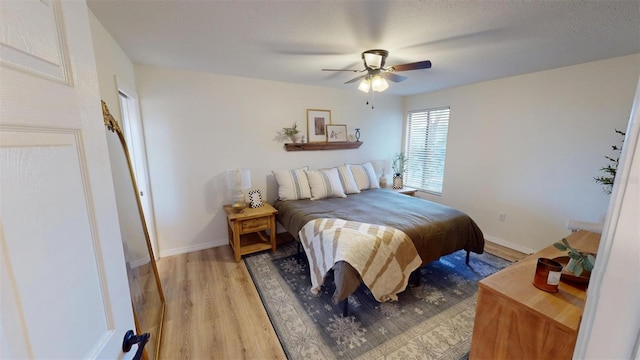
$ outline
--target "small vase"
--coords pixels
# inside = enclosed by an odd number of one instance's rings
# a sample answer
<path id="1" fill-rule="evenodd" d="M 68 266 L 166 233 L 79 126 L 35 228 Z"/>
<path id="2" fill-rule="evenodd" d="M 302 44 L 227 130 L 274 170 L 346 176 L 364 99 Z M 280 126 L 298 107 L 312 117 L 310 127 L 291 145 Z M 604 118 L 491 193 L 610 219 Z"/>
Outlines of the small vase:
<path id="1" fill-rule="evenodd" d="M 296 134 L 289 137 L 292 143 L 299 143 L 301 140 L 302 136 L 300 134 Z"/>
<path id="2" fill-rule="evenodd" d="M 385 174 L 382 174 L 380 178 L 379 183 L 380 188 L 386 188 L 387 186 L 387 178 Z"/>
<path id="3" fill-rule="evenodd" d="M 403 187 L 403 177 L 401 173 L 395 173 L 393 176 L 393 189 L 402 189 Z"/>

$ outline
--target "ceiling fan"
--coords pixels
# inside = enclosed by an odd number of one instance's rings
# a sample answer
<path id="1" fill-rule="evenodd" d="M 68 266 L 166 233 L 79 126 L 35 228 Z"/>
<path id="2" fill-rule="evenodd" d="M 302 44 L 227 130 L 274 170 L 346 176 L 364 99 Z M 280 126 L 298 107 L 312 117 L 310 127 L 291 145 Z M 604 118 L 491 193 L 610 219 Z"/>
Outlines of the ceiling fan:
<path id="1" fill-rule="evenodd" d="M 406 76 L 396 74 L 396 72 L 431 68 L 431 62 L 428 60 L 387 67 L 384 66 L 389 53 L 387 50 L 377 49 L 363 51 L 362 56 L 365 68 L 361 70 L 337 69 L 322 69 L 322 71 L 333 71 L 368 72 L 344 83 L 347 84 L 362 80 L 358 88 L 361 91 L 368 93 L 370 89 L 377 92 L 382 92 L 388 88 L 388 80 L 395 82 L 400 82 L 406 80 Z"/>

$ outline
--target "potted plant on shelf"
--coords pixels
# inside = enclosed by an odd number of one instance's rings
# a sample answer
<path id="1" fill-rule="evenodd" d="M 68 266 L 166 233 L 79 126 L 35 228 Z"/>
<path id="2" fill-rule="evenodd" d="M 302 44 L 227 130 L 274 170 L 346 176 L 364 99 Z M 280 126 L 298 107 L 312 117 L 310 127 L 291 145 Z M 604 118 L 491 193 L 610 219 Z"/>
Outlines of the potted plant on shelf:
<path id="1" fill-rule="evenodd" d="M 292 127 L 287 127 L 283 128 L 281 132 L 282 134 L 290 139 L 292 143 L 296 143 L 300 140 L 300 136 L 298 135 L 300 132 L 297 128 L 297 123 L 294 123 Z"/>
<path id="2" fill-rule="evenodd" d="M 403 174 L 406 170 L 407 159 L 404 152 L 399 152 L 401 153 L 396 154 L 393 160 L 392 167 L 394 171 L 393 180 L 393 189 L 403 189 Z"/>
<path id="3" fill-rule="evenodd" d="M 593 269 L 595 262 L 595 257 L 590 253 L 578 250 L 572 247 L 564 237 L 561 241 L 554 244 L 554 247 L 558 249 L 563 251 L 567 251 L 567 253 L 569 260 L 565 268 L 566 271 L 575 274 L 576 277 L 580 277 L 584 270 L 590 273 Z"/>

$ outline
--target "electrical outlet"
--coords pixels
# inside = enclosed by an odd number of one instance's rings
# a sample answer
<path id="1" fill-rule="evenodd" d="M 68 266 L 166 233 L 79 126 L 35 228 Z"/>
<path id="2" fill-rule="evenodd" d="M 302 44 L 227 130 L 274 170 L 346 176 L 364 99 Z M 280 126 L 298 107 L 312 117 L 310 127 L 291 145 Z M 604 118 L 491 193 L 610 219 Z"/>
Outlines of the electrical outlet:
<path id="1" fill-rule="evenodd" d="M 499 216 L 498 220 L 502 222 L 504 222 L 506 219 L 506 214 L 499 214 Z"/>

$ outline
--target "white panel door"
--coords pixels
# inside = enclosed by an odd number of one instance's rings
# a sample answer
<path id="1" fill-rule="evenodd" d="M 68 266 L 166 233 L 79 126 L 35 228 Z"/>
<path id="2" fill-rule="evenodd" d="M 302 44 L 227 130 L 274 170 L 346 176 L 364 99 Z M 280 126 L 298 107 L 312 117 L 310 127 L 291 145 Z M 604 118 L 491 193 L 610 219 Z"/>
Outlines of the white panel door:
<path id="1" fill-rule="evenodd" d="M 136 346 L 128 353 L 122 353 L 122 340 L 127 329 L 134 329 L 134 324 L 102 116 L 86 4 L 82 1 L 28 0 L 1 0 L 0 6 L 0 359 L 84 359 L 91 358 L 130 359 L 136 351 Z"/>

